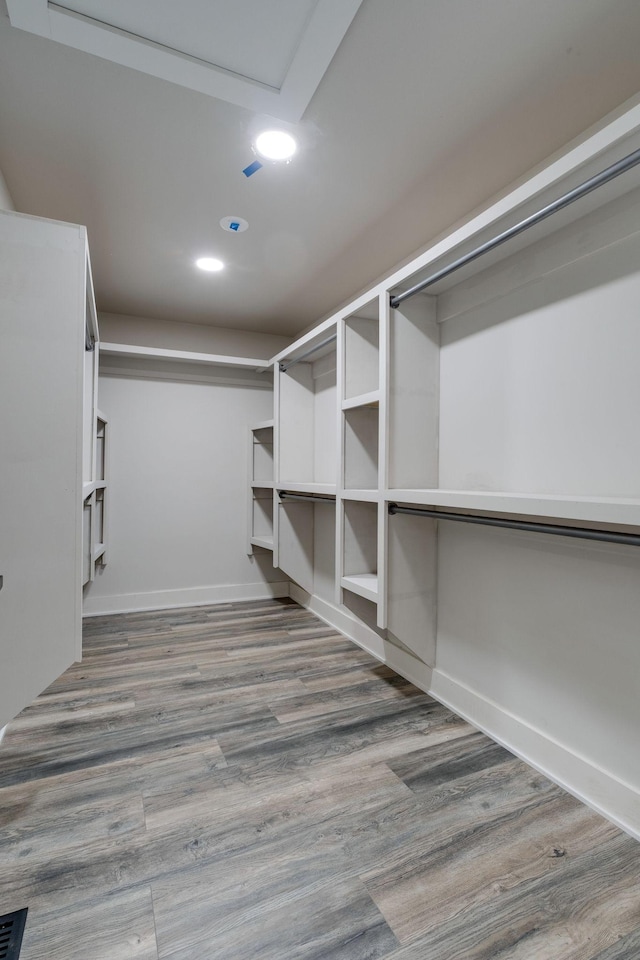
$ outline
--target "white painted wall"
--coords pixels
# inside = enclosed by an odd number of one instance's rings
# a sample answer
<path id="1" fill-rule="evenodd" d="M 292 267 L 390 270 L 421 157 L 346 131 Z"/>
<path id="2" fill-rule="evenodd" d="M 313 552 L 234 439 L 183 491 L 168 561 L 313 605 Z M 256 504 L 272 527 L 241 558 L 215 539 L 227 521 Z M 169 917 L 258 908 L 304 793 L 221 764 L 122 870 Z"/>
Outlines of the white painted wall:
<path id="1" fill-rule="evenodd" d="M 268 360 L 282 350 L 291 342 L 291 338 L 264 333 L 177 322 L 155 320 L 147 318 L 101 313 L 99 317 L 101 341 L 106 342 L 131 344 L 135 345 L 232 356 L 242 356 Z"/>
<path id="2" fill-rule="evenodd" d="M 500 739 L 622 823 L 640 829 L 637 800 L 640 789 L 640 755 L 636 746 L 640 721 L 638 624 L 640 620 L 640 550 L 632 547 L 572 541 L 533 534 L 441 523 L 439 535 L 437 671 L 454 683 L 444 696 Z M 625 813 L 625 789 L 611 791 L 611 780 L 635 791 L 635 809 Z M 589 770 L 571 770 L 571 757 L 584 760 Z"/>
<path id="3" fill-rule="evenodd" d="M 273 569 L 270 555 L 247 557 L 245 547 L 247 429 L 250 424 L 272 416 L 272 395 L 270 379 L 255 380 L 252 386 L 237 384 L 238 377 L 247 380 L 247 373 L 219 368 L 208 373 L 198 368 L 199 381 L 172 380 L 166 364 L 154 375 L 148 366 L 144 376 L 132 375 L 126 364 L 120 373 L 111 361 L 111 374 L 99 377 L 99 405 L 109 419 L 110 439 L 108 563 L 85 592 L 86 614 L 245 599 L 289 592 L 282 573 Z"/>
<path id="4" fill-rule="evenodd" d="M 638 303 L 640 299 L 640 243 L 637 231 L 638 192 L 574 226 L 571 242 L 562 234 L 489 270 L 441 298 L 438 315 L 451 315 L 441 329 L 440 484 L 443 488 L 602 497 L 638 497 L 640 489 L 640 447 L 637 418 L 640 407 Z M 638 751 L 640 651 L 640 552 L 638 548 L 440 522 L 438 535 L 437 646 L 433 693 L 628 829 L 640 836 L 640 755 Z"/>
<path id="5" fill-rule="evenodd" d="M 640 379 L 637 375 L 637 359 L 640 354 L 640 328 L 637 317 L 640 288 L 640 235 L 635 235 L 501 297 L 497 297 L 443 325 L 441 343 L 440 487 L 453 489 L 609 497 L 638 497 L 640 470 L 640 446 L 637 442 L 637 412 L 640 407 Z"/>

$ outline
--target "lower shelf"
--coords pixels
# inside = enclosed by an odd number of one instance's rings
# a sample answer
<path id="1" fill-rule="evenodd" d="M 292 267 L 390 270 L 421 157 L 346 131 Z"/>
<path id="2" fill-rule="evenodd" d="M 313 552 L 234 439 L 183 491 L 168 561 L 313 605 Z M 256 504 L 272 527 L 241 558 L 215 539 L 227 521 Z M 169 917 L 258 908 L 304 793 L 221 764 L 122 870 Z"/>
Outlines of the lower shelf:
<path id="1" fill-rule="evenodd" d="M 104 543 L 97 544 L 93 553 L 93 561 L 96 562 L 100 560 L 104 556 L 106 549 L 106 544 Z"/>
<path id="2" fill-rule="evenodd" d="M 268 550 L 273 551 L 274 546 L 273 541 L 273 537 L 260 536 L 256 537 L 252 537 L 250 542 L 254 546 L 260 547 Z"/>
<path id="3" fill-rule="evenodd" d="M 341 577 L 341 584 L 342 587 L 366 599 L 377 602 L 378 598 L 378 578 L 377 574 L 369 573 L 362 573 Z"/>

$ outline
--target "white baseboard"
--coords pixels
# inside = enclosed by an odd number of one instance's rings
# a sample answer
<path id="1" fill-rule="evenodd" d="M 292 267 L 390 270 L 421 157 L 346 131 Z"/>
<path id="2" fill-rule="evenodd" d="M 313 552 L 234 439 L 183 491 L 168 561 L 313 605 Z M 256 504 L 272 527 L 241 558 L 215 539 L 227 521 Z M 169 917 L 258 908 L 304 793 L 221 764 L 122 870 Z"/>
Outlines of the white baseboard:
<path id="1" fill-rule="evenodd" d="M 294 583 L 290 583 L 290 596 L 299 604 L 314 613 L 317 617 L 337 630 L 380 661 L 388 665 L 403 677 L 422 689 L 427 690 L 431 683 L 431 668 L 416 658 L 388 641 L 346 610 L 307 592 Z"/>
<path id="2" fill-rule="evenodd" d="M 289 581 L 277 581 L 246 584 L 228 584 L 117 595 L 106 597 L 85 597 L 83 607 L 83 616 L 88 617 L 120 613 L 128 613 L 173 608 L 246 601 L 289 596 Z"/>
<path id="3" fill-rule="evenodd" d="M 528 764 L 636 839 L 640 839 L 640 794 L 636 789 L 537 729 L 438 669 L 434 669 L 429 694 L 519 757 Z"/>

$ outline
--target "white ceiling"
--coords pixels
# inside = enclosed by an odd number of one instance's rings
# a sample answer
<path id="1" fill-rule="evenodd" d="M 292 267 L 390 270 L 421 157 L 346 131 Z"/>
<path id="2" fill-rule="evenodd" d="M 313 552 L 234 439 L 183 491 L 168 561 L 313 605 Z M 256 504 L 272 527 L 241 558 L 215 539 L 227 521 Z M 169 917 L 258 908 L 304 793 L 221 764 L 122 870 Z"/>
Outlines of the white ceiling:
<path id="1" fill-rule="evenodd" d="M 12 26 L 22 29 L 188 88 L 286 121 L 299 122 L 362 0 L 233 0 L 150 0 L 60 0 L 56 4 L 45 0 L 6 0 Z"/>
<path id="2" fill-rule="evenodd" d="M 179 51 L 189 56 L 275 88 L 280 88 L 316 4 L 315 0 L 278 0 L 277 4 L 242 0 L 233 0 L 232 17 L 224 16 L 230 5 L 226 0 L 153 0 L 153 11 L 147 3 L 132 3 L 128 0 L 58 0 L 57 6 L 93 19 L 99 24 L 106 24 L 138 37 L 146 38 L 171 50 Z"/>
<path id="3" fill-rule="evenodd" d="M 88 225 L 98 306 L 106 312 L 291 334 L 319 319 L 634 94 L 640 90 L 640 2 L 632 0 L 364 0 L 299 123 L 287 125 L 300 139 L 300 153 L 289 166 L 268 165 L 248 179 L 241 172 L 254 158 L 250 144 L 256 132 L 274 123 L 268 115 L 160 78 L 12 27 L 4 9 L 0 16 L 0 166 L 18 210 Z M 280 45 L 263 53 L 245 22 L 250 1 L 109 0 L 110 22 L 134 33 L 144 29 L 137 13 L 150 3 L 158 15 L 153 19 L 154 43 L 174 43 L 231 71 L 246 71 L 247 53 L 255 81 L 278 85 L 315 4 L 282 0 Z M 200 255 L 218 256 L 228 264 L 223 274 L 200 274 L 191 264 Z M 251 228 L 241 235 L 223 233 L 217 222 L 225 215 L 245 217 Z M 65 7 L 96 14 L 103 0 L 64 0 Z M 171 23 L 172 12 L 189 9 L 188 22 Z M 307 19 L 284 16 L 289 7 L 304 8 Z M 212 30 L 216 14 L 216 46 L 202 45 Z M 277 18 L 257 32 L 266 38 Z"/>

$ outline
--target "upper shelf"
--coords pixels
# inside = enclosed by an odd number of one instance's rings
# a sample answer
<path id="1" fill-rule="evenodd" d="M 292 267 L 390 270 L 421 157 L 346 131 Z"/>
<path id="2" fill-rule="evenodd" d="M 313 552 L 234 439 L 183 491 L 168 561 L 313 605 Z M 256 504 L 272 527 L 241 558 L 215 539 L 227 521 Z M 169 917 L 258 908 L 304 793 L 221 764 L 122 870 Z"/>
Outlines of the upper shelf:
<path id="1" fill-rule="evenodd" d="M 434 489 L 411 490 L 407 489 L 392 489 L 387 491 L 387 500 L 408 504 L 515 514 L 602 523 L 640 526 L 640 499 L 549 495 L 502 492 Z"/>
<path id="2" fill-rule="evenodd" d="M 303 482 L 281 480 L 274 485 L 277 489 L 294 493 L 330 496 L 336 496 L 336 484 L 327 483 Z"/>
<path id="3" fill-rule="evenodd" d="M 220 355 L 125 344 L 100 342 L 100 354 L 108 356 L 124 356 L 136 358 L 155 359 L 166 361 L 174 361 L 240 368 L 262 372 L 270 366 L 270 360 Z"/>

